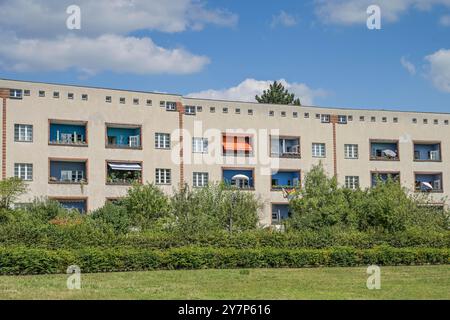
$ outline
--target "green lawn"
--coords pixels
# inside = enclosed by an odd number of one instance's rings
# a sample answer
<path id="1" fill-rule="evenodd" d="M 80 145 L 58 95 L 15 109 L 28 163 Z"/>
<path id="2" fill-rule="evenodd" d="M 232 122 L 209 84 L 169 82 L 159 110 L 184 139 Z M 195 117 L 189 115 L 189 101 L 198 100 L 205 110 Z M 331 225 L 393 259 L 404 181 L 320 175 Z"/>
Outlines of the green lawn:
<path id="1" fill-rule="evenodd" d="M 366 268 L 337 268 L 222 270 L 166 271 L 131 272 L 123 273 L 82 274 L 82 290 L 67 290 L 66 285 L 67 275 L 15 276 L 0 276 L 0 299 L 450 299 L 450 266 L 381 267 L 381 290 L 367 290 L 366 285 Z"/>

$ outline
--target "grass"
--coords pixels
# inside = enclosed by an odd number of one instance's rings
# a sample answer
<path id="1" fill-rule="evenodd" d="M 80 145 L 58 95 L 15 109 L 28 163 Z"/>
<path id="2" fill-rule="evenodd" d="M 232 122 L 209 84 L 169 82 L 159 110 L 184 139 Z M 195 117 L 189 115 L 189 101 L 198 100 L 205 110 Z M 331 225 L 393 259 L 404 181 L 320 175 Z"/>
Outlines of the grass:
<path id="1" fill-rule="evenodd" d="M 9 276 L 0 276 L 0 299 L 450 299 L 450 265 L 439 266 L 381 267 L 381 290 L 367 290 L 366 285 L 367 276 L 365 268 L 327 268 L 305 269 L 261 269 L 237 270 L 156 271 L 116 273 L 81 274 L 82 290 L 68 290 L 66 286 L 67 275 Z"/>

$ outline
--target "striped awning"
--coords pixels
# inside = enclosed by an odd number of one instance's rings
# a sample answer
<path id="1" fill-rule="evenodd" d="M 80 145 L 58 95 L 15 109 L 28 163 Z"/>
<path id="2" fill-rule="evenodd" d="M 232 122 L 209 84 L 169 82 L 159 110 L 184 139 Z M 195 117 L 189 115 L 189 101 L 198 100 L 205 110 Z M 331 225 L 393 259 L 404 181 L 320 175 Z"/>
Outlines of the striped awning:
<path id="1" fill-rule="evenodd" d="M 108 163 L 108 165 L 112 170 L 129 171 L 141 171 L 142 168 L 140 164 L 134 163 Z"/>

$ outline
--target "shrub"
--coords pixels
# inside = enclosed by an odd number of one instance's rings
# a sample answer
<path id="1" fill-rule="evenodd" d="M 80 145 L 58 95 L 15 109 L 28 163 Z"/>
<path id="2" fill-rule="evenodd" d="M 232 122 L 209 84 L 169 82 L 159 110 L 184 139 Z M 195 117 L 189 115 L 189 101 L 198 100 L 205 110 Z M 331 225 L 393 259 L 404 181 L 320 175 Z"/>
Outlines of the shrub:
<path id="1" fill-rule="evenodd" d="M 132 224 L 137 227 L 145 229 L 152 227 L 157 220 L 161 218 L 166 217 L 169 211 L 169 201 L 167 196 L 158 188 L 152 184 L 148 184 L 144 185 L 135 185 L 129 189 L 126 197 L 120 203 L 125 207 Z"/>
<path id="2" fill-rule="evenodd" d="M 404 248 L 400 249 L 383 246 L 371 249 L 357 249 L 345 247 L 340 247 L 329 249 L 278 249 L 272 248 L 250 249 L 221 249 L 188 247 L 171 249 L 162 251 L 156 250 L 139 250 L 127 248 L 116 248 L 104 249 L 94 248 L 78 250 L 57 250 L 33 249 L 17 247 L 0 248 L 0 274 L 32 274 L 65 273 L 68 266 L 75 264 L 79 266 L 84 273 L 98 272 L 133 271 L 159 269 L 193 269 L 216 268 L 272 268 L 287 267 L 291 268 L 324 266 L 333 267 L 339 266 L 346 267 L 360 266 L 373 264 L 382 265 L 409 265 L 432 264 L 450 264 L 450 249 L 414 248 Z"/>
<path id="3" fill-rule="evenodd" d="M 127 233 L 131 225 L 131 220 L 128 213 L 126 209 L 123 205 L 117 205 L 113 203 L 107 202 L 104 206 L 92 212 L 90 216 L 93 220 L 109 225 L 114 229 L 116 233 Z"/>
<path id="4" fill-rule="evenodd" d="M 449 212 L 421 205 L 427 201 L 427 195 L 419 197 L 409 195 L 408 191 L 397 182 L 390 179 L 383 181 L 379 180 L 374 187 L 366 190 L 351 190 L 338 186 L 336 178 L 328 178 L 324 171 L 323 166 L 314 166 L 306 176 L 304 188 L 300 191 L 299 196 L 291 200 L 290 205 L 293 213 L 291 218 L 286 222 L 286 226 L 295 230 L 318 230 L 327 227 L 337 227 L 341 229 L 365 231 L 374 230 L 381 232 L 395 232 L 402 231 L 412 228 L 420 228 L 430 230 L 447 230 L 449 226 Z"/>
<path id="5" fill-rule="evenodd" d="M 254 194 L 239 190 L 226 188 L 223 184 L 215 184 L 207 187 L 191 190 L 186 186 L 175 193 L 171 200 L 173 221 L 172 225 L 175 229 L 189 234 L 211 232 L 222 230 L 235 231 L 242 231 L 256 229 L 258 220 L 258 211 L 261 207 L 260 201 L 256 198 Z"/>
<path id="6" fill-rule="evenodd" d="M 67 210 L 61 207 L 61 206 L 57 201 L 46 199 L 34 199 L 32 203 L 28 205 L 24 208 L 27 213 L 33 217 L 43 222 L 47 222 L 57 218 L 63 216 L 67 215 Z"/>

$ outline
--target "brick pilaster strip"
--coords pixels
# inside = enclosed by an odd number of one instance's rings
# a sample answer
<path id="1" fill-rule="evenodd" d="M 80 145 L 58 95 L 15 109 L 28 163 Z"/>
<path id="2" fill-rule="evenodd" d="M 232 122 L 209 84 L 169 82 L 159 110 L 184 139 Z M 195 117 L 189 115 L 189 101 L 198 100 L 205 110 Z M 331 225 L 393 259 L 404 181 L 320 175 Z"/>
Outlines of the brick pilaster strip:
<path id="1" fill-rule="evenodd" d="M 180 161 L 179 167 L 180 177 L 180 189 L 183 189 L 185 185 L 184 178 L 184 151 L 183 147 L 184 139 L 183 133 L 184 123 L 184 117 L 183 119 L 184 111 L 184 107 L 182 103 L 181 102 L 177 102 L 177 108 L 179 119 L 179 126 L 178 124 L 179 130 L 180 149 L 179 153 Z"/>
<path id="2" fill-rule="evenodd" d="M 338 170 L 337 165 L 338 167 L 337 158 L 337 132 L 336 125 L 338 122 L 338 117 L 337 115 L 333 115 L 332 114 L 331 119 L 333 134 L 333 161 L 334 175 L 336 178 L 338 174 Z"/>
<path id="3" fill-rule="evenodd" d="M 3 100 L 2 117 L 2 180 L 6 179 L 6 157 L 7 147 L 6 149 L 7 137 L 7 109 L 6 98 L 4 97 L 1 99 Z"/>

